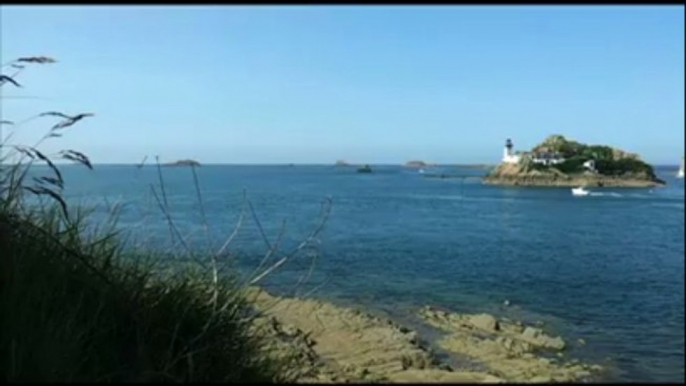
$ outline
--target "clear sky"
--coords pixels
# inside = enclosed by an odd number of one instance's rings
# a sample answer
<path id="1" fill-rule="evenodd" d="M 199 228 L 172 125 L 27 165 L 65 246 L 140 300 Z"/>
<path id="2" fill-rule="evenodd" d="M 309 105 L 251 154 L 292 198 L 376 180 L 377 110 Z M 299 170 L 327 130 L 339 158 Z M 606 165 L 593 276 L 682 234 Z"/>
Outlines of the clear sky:
<path id="1" fill-rule="evenodd" d="M 59 142 L 46 145 L 47 150 L 67 147 L 86 152 L 97 163 L 136 162 L 158 153 L 164 161 L 192 157 L 206 163 L 333 163 L 336 159 L 372 163 L 399 163 L 414 159 L 443 163 L 498 163 L 506 137 L 511 137 L 517 149 L 529 148 L 550 134 L 559 133 L 582 142 L 607 144 L 640 153 L 648 162 L 677 165 L 684 152 L 684 7 L 474 6 L 363 6 L 155 7 L 93 6 L 24 7 L 1 6 L 1 62 L 21 56 L 46 55 L 59 59 L 59 64 L 31 68 L 18 76 L 22 89 L 3 86 L 3 119 L 18 120 L 47 110 L 96 113 L 72 128 Z M 11 142 L 31 142 L 49 126 L 51 120 L 36 120 L 16 129 Z"/>

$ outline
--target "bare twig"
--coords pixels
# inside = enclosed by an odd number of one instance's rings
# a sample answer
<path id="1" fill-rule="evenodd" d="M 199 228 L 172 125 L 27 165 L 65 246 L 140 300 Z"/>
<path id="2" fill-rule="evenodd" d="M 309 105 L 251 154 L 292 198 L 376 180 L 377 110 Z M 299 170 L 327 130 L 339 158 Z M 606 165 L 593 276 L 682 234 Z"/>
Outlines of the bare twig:
<path id="1" fill-rule="evenodd" d="M 301 296 L 305 298 L 309 296 L 317 290 L 322 287 L 330 281 L 330 278 L 327 278 L 321 283 L 306 293 Z"/>
<path id="2" fill-rule="evenodd" d="M 317 257 L 317 253 L 313 253 L 312 256 L 312 261 L 310 265 L 310 267 L 306 275 L 301 275 L 299 279 L 296 283 L 293 288 L 294 289 L 296 294 L 299 287 L 302 283 L 306 283 L 310 278 L 314 270 L 314 268 L 316 264 Z"/>
<path id="3" fill-rule="evenodd" d="M 253 285 L 255 284 L 286 262 L 299 251 L 301 250 L 319 234 L 323 228 L 329 216 L 332 202 L 330 198 L 326 198 L 326 205 L 323 205 L 322 212 L 322 219 L 320 223 L 313 231 L 307 239 L 302 242 L 290 253 L 285 256 L 270 267 L 265 270 L 265 271 L 249 282 L 249 285 Z"/>
<path id="4" fill-rule="evenodd" d="M 322 205 L 322 215 L 321 213 L 322 220 L 317 228 L 311 233 L 309 237 L 305 240 L 297 247 L 290 253 L 292 254 L 302 249 L 303 248 L 320 233 L 324 226 L 330 214 L 331 209 L 332 205 L 332 201 L 331 198 L 327 197 Z"/>
<path id="5" fill-rule="evenodd" d="M 252 280 L 251 278 L 261 269 L 268 260 L 276 251 L 280 243 L 285 232 L 286 226 L 286 219 L 284 219 L 276 240 L 273 246 L 269 246 L 268 250 L 263 258 L 260 263 L 247 278 L 247 280 Z"/>
<path id="6" fill-rule="evenodd" d="M 247 201 L 252 215 L 254 219 L 262 237 L 267 247 L 271 249 L 271 245 L 258 217 L 257 216 L 253 206 L 250 200 Z"/>
<path id="7" fill-rule="evenodd" d="M 158 204 L 168 223 L 170 230 L 171 235 L 173 240 L 175 236 L 176 236 L 188 254 L 192 254 L 190 249 L 174 224 L 169 212 L 162 202 L 159 198 L 153 186 L 151 184 L 151 190 L 155 199 Z"/>
<path id="8" fill-rule="evenodd" d="M 214 290 L 213 291 L 213 303 L 216 307 L 216 301 L 218 294 L 218 276 L 217 255 L 211 253 L 212 246 L 210 237 L 209 232 L 209 228 L 205 211 L 200 187 L 196 171 L 194 165 L 191 165 L 192 175 L 193 173 L 194 184 L 201 212 L 203 224 L 203 227 L 206 239 L 208 252 L 210 252 L 212 268 L 212 277 Z"/>
<path id="9" fill-rule="evenodd" d="M 221 256 L 224 251 L 231 243 L 236 236 L 242 224 L 244 216 L 245 209 L 245 205 L 247 201 L 246 191 L 244 188 L 243 193 L 243 201 L 241 207 L 241 211 L 237 222 L 233 232 L 228 238 L 216 254 L 218 257 Z"/>
<path id="10" fill-rule="evenodd" d="M 163 196 L 165 207 L 169 208 L 168 207 L 167 197 L 166 192 L 164 186 L 165 186 L 163 180 L 161 168 L 159 161 L 159 156 L 156 156 L 156 161 L 158 172 L 158 176 L 160 184 L 161 191 Z"/>
<path id="11" fill-rule="evenodd" d="M 148 156 L 146 155 L 141 162 L 141 163 L 136 165 L 137 168 L 140 169 L 144 166 L 146 159 L 147 161 Z"/>
<path id="12" fill-rule="evenodd" d="M 208 244 L 208 249 L 212 249 L 210 237 L 209 232 L 209 228 L 203 202 L 202 195 L 198 178 L 194 165 L 192 165 L 191 168 L 193 176 L 195 189 L 199 204 L 203 223 L 204 233 L 205 231 L 206 240 Z"/>
<path id="13" fill-rule="evenodd" d="M 273 271 L 285 263 L 289 258 L 289 256 L 285 256 L 279 260 L 274 264 L 265 270 L 265 271 L 249 282 L 249 285 L 254 285 Z"/>

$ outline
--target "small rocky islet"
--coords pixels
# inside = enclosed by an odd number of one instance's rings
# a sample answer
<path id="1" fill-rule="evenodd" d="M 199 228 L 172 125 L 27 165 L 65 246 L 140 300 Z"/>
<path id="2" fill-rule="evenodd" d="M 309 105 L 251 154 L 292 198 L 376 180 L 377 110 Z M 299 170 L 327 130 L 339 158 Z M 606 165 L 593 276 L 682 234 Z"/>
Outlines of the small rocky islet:
<path id="1" fill-rule="evenodd" d="M 408 168 L 422 168 L 430 166 L 429 164 L 423 161 L 419 160 L 414 160 L 406 162 L 404 166 Z"/>
<path id="2" fill-rule="evenodd" d="M 181 167 L 185 166 L 196 167 L 200 167 L 201 165 L 198 161 L 191 159 L 182 159 L 184 160 L 180 160 L 173 162 L 165 164 L 164 166 L 168 166 L 173 167 L 177 166 Z"/>

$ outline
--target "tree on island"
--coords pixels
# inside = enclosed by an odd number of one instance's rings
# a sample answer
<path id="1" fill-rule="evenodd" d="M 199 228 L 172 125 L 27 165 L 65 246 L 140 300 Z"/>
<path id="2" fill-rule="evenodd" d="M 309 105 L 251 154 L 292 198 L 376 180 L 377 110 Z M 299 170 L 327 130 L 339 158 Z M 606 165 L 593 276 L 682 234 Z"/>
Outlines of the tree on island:
<path id="1" fill-rule="evenodd" d="M 595 162 L 595 168 L 599 174 L 611 176 L 620 176 L 626 174 L 643 174 L 650 178 L 656 178 L 653 167 L 641 160 L 637 154 L 627 152 L 604 145 L 587 145 L 575 141 L 567 140 L 563 135 L 552 135 L 532 149 L 532 153 L 560 153 L 564 158 L 564 162 L 554 165 L 537 165 L 536 169 L 547 170 L 555 169 L 565 174 L 582 173 L 586 171 L 584 163 L 591 160 Z"/>

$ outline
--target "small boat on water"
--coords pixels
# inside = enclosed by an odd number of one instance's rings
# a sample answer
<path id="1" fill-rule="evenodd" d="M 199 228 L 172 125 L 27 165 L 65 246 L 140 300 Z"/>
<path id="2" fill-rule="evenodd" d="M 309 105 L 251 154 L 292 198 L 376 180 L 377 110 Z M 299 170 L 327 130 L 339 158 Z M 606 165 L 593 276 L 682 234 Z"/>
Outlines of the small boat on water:
<path id="1" fill-rule="evenodd" d="M 366 166 L 357 169 L 357 172 L 360 173 L 372 173 L 372 170 L 370 166 L 368 165 L 364 165 Z"/>
<path id="2" fill-rule="evenodd" d="M 590 192 L 584 189 L 584 187 L 579 187 L 577 188 L 572 188 L 572 194 L 575 196 L 585 196 L 589 195 Z"/>
<path id="3" fill-rule="evenodd" d="M 684 160 L 682 157 L 682 161 L 681 161 L 679 170 L 677 174 L 677 178 L 684 178 Z"/>

